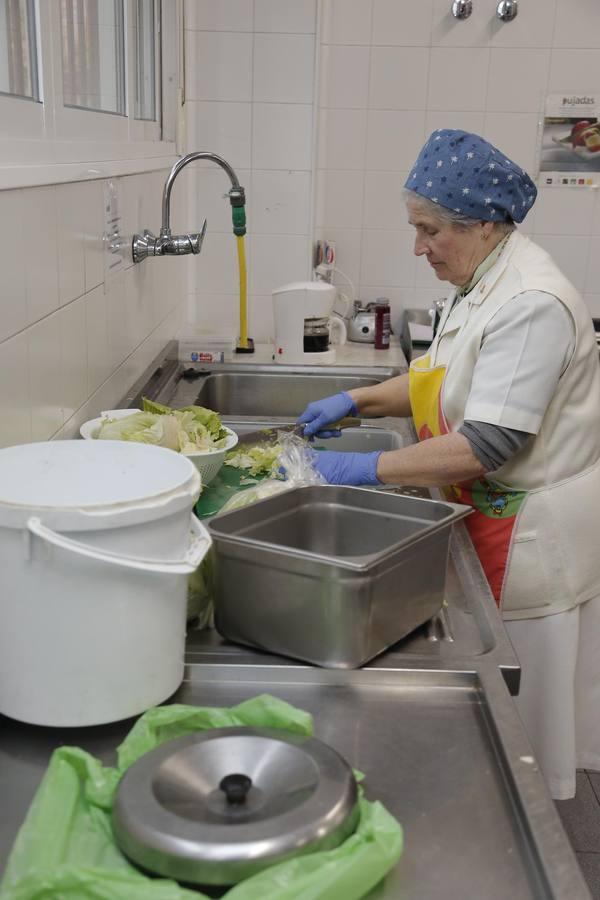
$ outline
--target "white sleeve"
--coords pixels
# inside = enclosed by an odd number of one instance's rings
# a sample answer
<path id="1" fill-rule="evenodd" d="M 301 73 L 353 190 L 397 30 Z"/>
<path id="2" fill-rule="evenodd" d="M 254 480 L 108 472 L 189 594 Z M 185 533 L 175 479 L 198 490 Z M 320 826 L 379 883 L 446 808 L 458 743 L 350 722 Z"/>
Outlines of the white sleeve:
<path id="1" fill-rule="evenodd" d="M 575 344 L 575 326 L 570 314 L 564 305 L 553 295 L 537 291 L 528 291 L 514 297 L 501 308 L 486 326 L 478 359 L 474 369 L 471 387 L 463 420 L 474 420 L 536 434 L 560 377 L 571 359 Z"/>

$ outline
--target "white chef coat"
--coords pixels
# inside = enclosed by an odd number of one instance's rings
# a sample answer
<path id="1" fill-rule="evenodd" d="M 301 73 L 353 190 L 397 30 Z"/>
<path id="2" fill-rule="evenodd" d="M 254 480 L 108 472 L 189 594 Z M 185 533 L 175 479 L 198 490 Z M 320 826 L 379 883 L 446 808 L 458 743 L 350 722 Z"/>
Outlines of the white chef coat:
<path id="1" fill-rule="evenodd" d="M 473 371 L 471 386 L 464 414 L 464 421 L 480 421 L 534 434 L 538 433 L 544 413 L 553 395 L 560 376 L 568 365 L 575 347 L 575 330 L 573 321 L 566 307 L 551 294 L 538 291 L 528 291 L 518 295 L 502 306 L 484 329 L 482 346 Z"/>

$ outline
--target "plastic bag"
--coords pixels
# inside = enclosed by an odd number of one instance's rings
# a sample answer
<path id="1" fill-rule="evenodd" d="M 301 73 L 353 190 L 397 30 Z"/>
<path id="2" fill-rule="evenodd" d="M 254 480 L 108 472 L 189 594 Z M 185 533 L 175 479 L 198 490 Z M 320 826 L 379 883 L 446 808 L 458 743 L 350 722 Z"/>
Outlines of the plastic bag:
<path id="1" fill-rule="evenodd" d="M 199 630 L 214 627 L 214 549 L 212 546 L 199 566 L 188 578 L 187 603 L 186 617 L 189 622 L 193 620 L 192 627 Z"/>
<path id="2" fill-rule="evenodd" d="M 278 432 L 277 439 L 281 449 L 278 459 L 278 467 L 285 471 L 285 478 L 277 478 L 265 479 L 254 487 L 234 495 L 221 509 L 221 513 L 246 507 L 257 501 L 277 494 L 295 487 L 314 484 L 326 484 L 326 479 L 315 469 L 313 461 L 315 451 L 311 448 L 306 440 L 290 432 Z"/>
<path id="3" fill-rule="evenodd" d="M 207 708 L 178 705 L 153 708 L 141 716 L 117 750 L 117 768 L 104 767 L 96 758 L 76 746 L 56 749 L 15 842 L 0 887 L 0 900 L 181 900 L 210 900 L 203 892 L 184 888 L 172 880 L 147 877 L 123 856 L 114 841 L 111 824 L 112 801 L 121 776 L 141 755 L 168 740 L 205 729 L 240 725 L 275 728 L 312 735 L 311 715 L 269 695 L 261 695 L 231 708 Z M 225 900 L 359 900 L 397 863 L 402 851 L 402 828 L 379 802 L 369 803 L 361 793 L 358 830 L 336 849 L 302 856 L 272 867 L 236 885 L 222 896 Z"/>

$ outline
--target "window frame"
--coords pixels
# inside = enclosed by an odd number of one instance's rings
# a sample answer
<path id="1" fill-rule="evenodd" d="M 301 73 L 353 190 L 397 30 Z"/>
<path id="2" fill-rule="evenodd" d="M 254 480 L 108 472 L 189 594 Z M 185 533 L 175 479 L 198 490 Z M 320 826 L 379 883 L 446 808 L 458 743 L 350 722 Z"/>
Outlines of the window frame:
<path id="1" fill-rule="evenodd" d="M 155 38 L 160 49 L 156 71 L 156 110 L 159 122 L 135 119 L 135 64 L 134 0 L 125 0 L 126 115 L 63 106 L 62 53 L 60 26 L 60 0 L 36 0 L 37 55 L 40 102 L 0 93 L 0 189 L 102 177 L 109 177 L 170 166 L 177 152 L 177 137 L 180 118 L 183 0 L 165 0 L 174 15 L 164 16 L 164 2 L 156 5 Z"/>

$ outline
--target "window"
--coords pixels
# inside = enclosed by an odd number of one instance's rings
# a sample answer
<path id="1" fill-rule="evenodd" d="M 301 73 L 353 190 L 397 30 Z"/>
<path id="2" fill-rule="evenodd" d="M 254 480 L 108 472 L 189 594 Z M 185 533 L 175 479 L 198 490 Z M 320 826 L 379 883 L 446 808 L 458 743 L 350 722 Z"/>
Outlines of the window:
<path id="1" fill-rule="evenodd" d="M 39 100 L 39 93 L 34 0 L 0 0 L 0 93 L 31 100 Z"/>
<path id="2" fill-rule="evenodd" d="M 136 72 L 135 116 L 137 120 L 153 121 L 157 120 L 156 101 L 156 58 L 157 54 L 156 41 L 157 32 L 156 23 L 156 5 L 154 0 L 136 0 L 135 8 Z"/>
<path id="3" fill-rule="evenodd" d="M 60 15 L 62 54 L 63 102 L 65 106 L 126 115 L 125 78 L 124 14 L 123 0 L 60 0 Z"/>
<path id="4" fill-rule="evenodd" d="M 105 177 L 171 165 L 174 157 L 182 76 L 183 0 L 0 0 L 0 188 L 44 183 L 79 178 L 99 173 Z"/>

